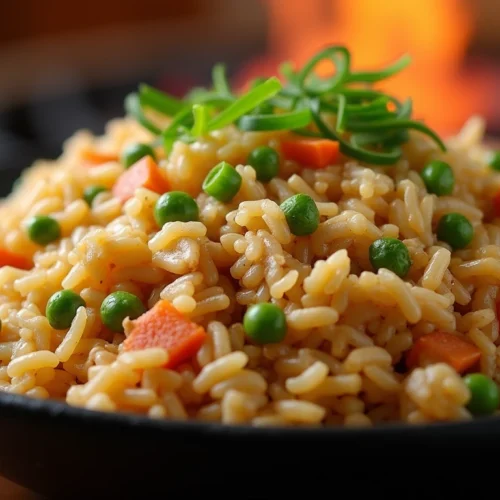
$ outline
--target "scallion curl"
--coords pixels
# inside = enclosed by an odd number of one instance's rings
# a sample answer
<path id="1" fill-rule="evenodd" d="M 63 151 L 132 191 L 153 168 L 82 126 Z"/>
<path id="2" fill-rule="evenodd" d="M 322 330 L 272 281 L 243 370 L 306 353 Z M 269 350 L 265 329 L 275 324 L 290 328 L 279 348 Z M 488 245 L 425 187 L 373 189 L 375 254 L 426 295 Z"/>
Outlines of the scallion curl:
<path id="1" fill-rule="evenodd" d="M 238 122 L 238 126 L 241 130 L 248 131 L 261 131 L 284 130 L 292 130 L 298 128 L 306 127 L 312 120 L 310 109 L 304 109 L 288 113 L 269 115 L 244 115 Z"/>
<path id="2" fill-rule="evenodd" d="M 173 116 L 185 107 L 185 103 L 173 97 L 146 84 L 141 84 L 139 87 L 140 102 L 143 107 L 148 107 L 158 112 L 167 116 Z"/>
<path id="3" fill-rule="evenodd" d="M 350 72 L 347 78 L 347 82 L 359 82 L 374 83 L 388 78 L 400 72 L 411 63 L 411 58 L 407 53 L 398 60 L 384 69 L 376 71 L 362 71 Z"/>
<path id="4" fill-rule="evenodd" d="M 283 84 L 276 78 L 265 79 L 259 78 L 254 79 L 246 92 L 239 95 L 231 89 L 224 64 L 216 64 L 212 70 L 212 89 L 196 88 L 182 99 L 178 99 L 144 84 L 140 86 L 139 93 L 129 95 L 125 102 L 127 111 L 154 135 L 159 136 L 168 155 L 175 141 L 191 142 L 212 131 L 234 124 L 244 131 L 289 130 L 297 134 L 312 137 L 323 137 L 338 141 L 343 154 L 371 165 L 390 165 L 398 161 L 402 154 L 400 146 L 409 140 L 409 130 L 415 130 L 427 135 L 445 152 L 445 145 L 438 135 L 425 124 L 412 118 L 412 99 L 402 101 L 391 95 L 373 88 L 372 84 L 393 76 L 405 68 L 412 60 L 406 55 L 382 70 L 368 71 L 354 71 L 351 67 L 351 55 L 345 46 L 333 45 L 318 52 L 305 63 L 302 68 L 295 69 L 291 63 L 283 63 L 280 68 L 283 79 Z M 172 117 L 172 121 L 163 131 L 147 117 L 144 108 L 149 108 L 161 114 Z M 329 60 L 334 66 L 331 77 L 321 77 L 316 72 L 317 65 Z M 331 128 L 326 122 L 336 124 Z"/>
<path id="5" fill-rule="evenodd" d="M 237 120 L 260 104 L 266 101 L 275 95 L 281 90 L 282 86 L 277 78 L 272 77 L 254 88 L 231 104 L 218 115 L 211 120 L 208 124 L 207 130 L 210 131 L 225 127 Z"/>
<path id="6" fill-rule="evenodd" d="M 316 96 L 330 92 L 334 92 L 337 87 L 342 84 L 349 74 L 350 60 L 350 53 L 345 47 L 339 46 L 332 46 L 321 51 L 310 59 L 304 66 L 302 70 L 297 74 L 296 83 L 298 86 L 303 88 L 308 95 Z M 315 82 L 308 84 L 307 80 L 317 64 L 326 59 L 332 61 L 336 69 L 335 74 L 331 77 L 325 80 L 317 79 Z"/>
<path id="7" fill-rule="evenodd" d="M 213 85 L 216 92 L 223 96 L 232 96 L 232 94 L 230 86 L 226 76 L 226 65 L 218 63 L 214 66 L 212 71 L 212 75 Z"/>
<path id="8" fill-rule="evenodd" d="M 161 132 L 161 130 L 147 118 L 143 112 L 139 96 L 137 93 L 131 93 L 126 97 L 125 102 L 125 109 L 127 113 L 138 121 L 144 128 L 148 130 L 155 135 L 159 135 Z"/>

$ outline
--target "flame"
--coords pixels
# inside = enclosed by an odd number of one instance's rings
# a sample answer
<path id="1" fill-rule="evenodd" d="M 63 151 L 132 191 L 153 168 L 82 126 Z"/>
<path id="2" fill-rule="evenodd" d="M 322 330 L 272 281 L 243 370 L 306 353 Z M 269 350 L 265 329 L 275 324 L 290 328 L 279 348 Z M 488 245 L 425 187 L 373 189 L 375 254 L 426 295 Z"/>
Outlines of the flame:
<path id="1" fill-rule="evenodd" d="M 412 97 L 414 104 L 414 115 L 424 120 L 441 133 L 446 134 L 456 132 L 471 114 L 487 114 L 486 94 L 492 91 L 490 82 L 483 74 L 465 72 L 462 66 L 473 31 L 473 13 L 465 1 L 455 0 L 264 0 L 267 7 L 269 22 L 268 55 L 250 63 L 239 76 L 242 82 L 256 76 L 269 76 L 275 74 L 277 66 L 285 60 L 300 66 L 318 50 L 326 45 L 335 43 L 347 46 L 351 52 L 353 66 L 357 69 L 373 69 L 389 64 L 407 52 L 412 56 L 412 64 L 396 76 L 381 83 L 380 88 L 401 98 Z M 328 71 L 327 67 L 321 67 L 320 72 Z"/>

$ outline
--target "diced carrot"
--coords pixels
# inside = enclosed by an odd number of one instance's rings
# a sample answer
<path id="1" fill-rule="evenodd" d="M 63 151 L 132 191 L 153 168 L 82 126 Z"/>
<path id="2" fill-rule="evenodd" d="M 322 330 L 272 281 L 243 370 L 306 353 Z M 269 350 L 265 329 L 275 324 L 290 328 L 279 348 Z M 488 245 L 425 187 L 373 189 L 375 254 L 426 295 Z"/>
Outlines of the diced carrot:
<path id="1" fill-rule="evenodd" d="M 87 149 L 82 152 L 82 157 L 86 166 L 90 167 L 97 166 L 104 163 L 112 161 L 118 161 L 118 154 L 101 152 L 89 149 Z"/>
<path id="2" fill-rule="evenodd" d="M 161 194 L 167 191 L 169 187 L 166 179 L 155 161 L 149 156 L 145 156 L 124 172 L 118 179 L 112 189 L 113 195 L 124 202 L 133 196 L 137 188 L 143 187 Z"/>
<path id="3" fill-rule="evenodd" d="M 435 332 L 424 335 L 417 340 L 406 358 L 406 363 L 408 368 L 414 368 L 429 363 L 445 362 L 454 368 L 458 373 L 462 373 L 473 367 L 479 360 L 481 356 L 480 350 L 473 344 L 453 334 L 444 332 Z"/>
<path id="4" fill-rule="evenodd" d="M 5 249 L 0 248 L 0 267 L 6 266 L 10 266 L 15 267 L 21 269 L 30 270 L 33 266 L 31 260 L 21 255 L 17 254 Z"/>
<path id="5" fill-rule="evenodd" d="M 335 163 L 340 158 L 339 149 L 339 142 L 327 139 L 305 138 L 282 141 L 281 146 L 284 158 L 295 161 L 306 167 L 321 169 Z"/>
<path id="6" fill-rule="evenodd" d="M 492 203 L 493 213 L 495 217 L 500 217 L 500 189 L 494 196 L 492 200 Z"/>
<path id="7" fill-rule="evenodd" d="M 133 321 L 130 333 L 124 342 L 124 351 L 139 350 L 154 347 L 164 348 L 168 352 L 169 358 L 165 368 L 174 368 L 194 356 L 204 342 L 207 336 L 205 330 L 178 311 L 167 300 L 160 300 L 153 308 Z"/>

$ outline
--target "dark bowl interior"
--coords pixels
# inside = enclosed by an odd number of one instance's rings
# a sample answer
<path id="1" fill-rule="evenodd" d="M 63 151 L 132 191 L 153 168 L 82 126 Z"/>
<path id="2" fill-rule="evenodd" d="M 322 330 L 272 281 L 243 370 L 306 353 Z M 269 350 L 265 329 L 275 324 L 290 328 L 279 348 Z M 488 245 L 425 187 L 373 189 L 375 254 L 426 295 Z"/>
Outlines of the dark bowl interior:
<path id="1" fill-rule="evenodd" d="M 320 429 L 294 428 L 266 429 L 193 422 L 159 421 L 128 414 L 111 414 L 77 409 L 60 403 L 35 400 L 23 396 L 0 393 L 0 425 L 2 440 L 0 451 L 0 472 L 13 481 L 52 498 L 130 497 L 147 498 L 162 494 L 171 498 L 215 494 L 220 498 L 284 498 L 291 495 L 333 496 L 346 487 L 353 488 L 357 498 L 361 495 L 372 495 L 381 488 L 390 499 L 399 491 L 404 491 L 404 498 L 449 498 L 455 494 L 481 498 L 493 485 L 485 479 L 497 462 L 484 459 L 495 455 L 500 443 L 500 420 L 496 418 L 479 419 L 466 423 L 435 424 L 422 426 L 389 425 L 371 429 Z M 456 471 L 444 472 L 448 466 Z M 465 466 L 464 474 L 457 474 Z"/>

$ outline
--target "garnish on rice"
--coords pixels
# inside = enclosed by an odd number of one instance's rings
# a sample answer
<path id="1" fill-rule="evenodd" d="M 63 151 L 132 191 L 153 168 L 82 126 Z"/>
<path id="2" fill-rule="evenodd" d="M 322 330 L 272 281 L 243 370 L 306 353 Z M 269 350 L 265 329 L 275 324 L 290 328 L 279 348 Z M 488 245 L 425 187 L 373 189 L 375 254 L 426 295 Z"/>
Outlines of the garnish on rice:
<path id="1" fill-rule="evenodd" d="M 412 118 L 412 100 L 408 99 L 402 102 L 395 97 L 375 89 L 374 85 L 397 74 L 410 64 L 411 59 L 407 54 L 391 65 L 378 71 L 354 71 L 351 66 L 351 54 L 344 46 L 333 45 L 315 54 L 301 69 L 296 70 L 287 62 L 281 66 L 282 81 L 275 77 L 253 80 L 248 91 L 238 94 L 230 88 L 224 65 L 218 64 L 213 68 L 211 89 L 197 88 L 180 100 L 145 84 L 140 85 L 138 92 L 130 94 L 126 100 L 126 111 L 162 142 L 168 155 L 176 140 L 191 142 L 208 133 L 232 124 L 244 131 L 265 131 L 288 130 L 300 136 L 326 139 L 337 142 L 341 153 L 347 156 L 372 165 L 390 165 L 396 163 L 402 155 L 401 147 L 409 138 L 408 130 L 416 130 L 428 136 L 445 152 L 446 148 L 440 137 L 421 121 Z M 169 126 L 163 130 L 148 118 L 148 109 L 172 119 Z M 314 69 L 325 60 L 331 62 L 336 71 L 328 78 L 319 78 Z"/>

